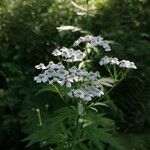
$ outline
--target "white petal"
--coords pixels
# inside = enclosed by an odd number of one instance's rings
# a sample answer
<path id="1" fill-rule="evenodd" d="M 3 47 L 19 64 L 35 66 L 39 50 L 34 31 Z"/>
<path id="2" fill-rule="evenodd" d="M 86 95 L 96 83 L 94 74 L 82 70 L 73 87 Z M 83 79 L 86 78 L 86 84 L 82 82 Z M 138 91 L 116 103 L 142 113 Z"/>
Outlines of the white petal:
<path id="1" fill-rule="evenodd" d="M 66 85 L 66 87 L 70 88 L 71 87 L 71 83 L 69 82 L 67 82 Z"/>

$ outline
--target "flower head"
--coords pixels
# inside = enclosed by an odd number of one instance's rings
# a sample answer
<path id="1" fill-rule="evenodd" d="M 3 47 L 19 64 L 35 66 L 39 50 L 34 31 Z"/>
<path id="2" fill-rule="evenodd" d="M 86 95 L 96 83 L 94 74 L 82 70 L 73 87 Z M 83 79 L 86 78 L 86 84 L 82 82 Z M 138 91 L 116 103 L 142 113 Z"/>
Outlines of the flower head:
<path id="1" fill-rule="evenodd" d="M 111 59 L 107 56 L 106 56 L 102 58 L 99 63 L 101 65 L 105 65 L 110 63 L 111 61 Z"/>
<path id="2" fill-rule="evenodd" d="M 91 47 L 93 47 L 93 48 L 97 46 L 102 46 L 105 50 L 106 51 L 111 51 L 111 49 L 109 45 L 108 41 L 104 40 L 103 39 L 101 36 L 97 36 L 95 37 L 91 35 L 87 35 L 83 37 L 81 37 L 77 40 L 75 41 L 73 46 L 77 46 L 81 43 L 87 42 L 90 43 Z"/>
<path id="3" fill-rule="evenodd" d="M 85 58 L 86 54 L 83 52 L 79 50 L 75 50 L 71 48 L 62 47 L 61 49 L 55 49 L 52 53 L 54 56 L 58 56 L 62 58 L 62 60 L 69 62 L 73 62 L 82 61 L 79 65 L 79 67 L 73 66 L 71 68 L 67 69 L 65 67 L 61 62 L 57 63 L 50 61 L 48 65 L 46 67 L 43 63 L 39 63 L 41 64 L 35 66 L 36 69 L 39 69 L 43 71 L 39 75 L 34 77 L 34 81 L 37 83 L 46 83 L 46 82 L 53 85 L 56 84 L 56 85 L 65 86 L 69 96 L 73 98 L 77 98 L 82 100 L 85 102 L 91 101 L 94 97 L 100 97 L 104 94 L 104 90 L 103 85 L 107 86 L 112 87 L 112 83 L 116 82 L 114 80 L 113 82 L 109 80 L 108 83 L 101 79 L 101 77 L 98 71 L 95 72 L 91 71 L 87 71 L 85 68 L 81 69 L 82 68 L 80 64 L 83 63 L 83 59 Z M 96 46 L 100 46 L 104 48 L 105 51 L 111 51 L 111 49 L 108 41 L 104 40 L 101 36 L 97 36 L 95 37 L 91 35 L 87 35 L 85 36 L 80 38 L 74 42 L 74 46 L 78 46 L 80 43 L 87 42 L 89 46 L 97 50 Z M 100 60 L 99 64 L 101 65 L 105 65 L 109 64 L 111 65 L 116 65 L 122 68 L 131 68 L 135 69 L 137 68 L 134 63 L 127 60 L 125 60 L 119 61 L 118 58 L 105 56 Z M 117 73 L 118 69 L 114 66 L 113 68 L 114 72 L 114 77 Z M 109 71 L 109 66 L 106 66 L 107 70 L 111 73 L 112 67 Z M 64 29 L 66 30 L 70 29 L 73 27 L 68 27 Z M 85 64 L 88 61 L 84 61 Z M 122 71 L 121 73 L 125 70 L 120 70 Z M 87 52 L 87 54 L 89 53 L 91 52 Z M 112 77 L 113 79 L 113 75 L 111 75 Z"/>
<path id="4" fill-rule="evenodd" d="M 57 49 L 52 52 L 53 55 L 56 56 L 62 56 L 62 59 L 63 57 L 65 61 L 71 62 L 82 61 L 84 59 L 85 55 L 85 53 L 84 53 L 79 50 L 75 50 L 71 48 L 69 49 L 65 47 L 64 47 L 59 50 Z"/>
<path id="5" fill-rule="evenodd" d="M 133 69 L 137 69 L 137 68 L 134 63 L 135 62 L 131 62 L 127 60 L 122 60 L 121 62 L 120 60 L 119 67 L 126 68 L 128 68 L 131 69 L 129 68 Z"/>
<path id="6" fill-rule="evenodd" d="M 42 83 L 43 82 L 44 83 L 48 81 L 48 79 L 47 75 L 43 74 L 39 74 L 38 76 L 34 77 L 34 81 L 36 81 L 36 83 Z"/>
<path id="7" fill-rule="evenodd" d="M 131 62 L 127 60 L 125 60 L 119 61 L 118 58 L 115 57 L 115 58 L 110 57 L 106 56 L 102 58 L 99 63 L 101 65 L 107 65 L 108 64 L 117 65 L 122 68 L 137 69 L 137 68 L 134 63 L 135 62 Z"/>
<path id="8" fill-rule="evenodd" d="M 40 63 L 40 64 L 35 66 L 36 69 L 40 69 L 44 70 L 48 68 L 42 63 Z"/>

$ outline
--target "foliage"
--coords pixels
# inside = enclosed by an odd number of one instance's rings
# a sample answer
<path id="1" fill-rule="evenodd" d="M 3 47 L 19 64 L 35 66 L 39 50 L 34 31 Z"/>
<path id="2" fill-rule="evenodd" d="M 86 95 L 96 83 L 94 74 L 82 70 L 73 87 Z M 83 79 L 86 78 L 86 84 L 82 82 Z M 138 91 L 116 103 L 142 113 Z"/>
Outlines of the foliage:
<path id="1" fill-rule="evenodd" d="M 71 139 L 72 135 L 71 134 L 74 127 L 73 126 L 75 119 L 78 115 L 77 111 L 74 110 L 67 107 L 65 107 L 55 111 L 53 115 L 51 117 L 53 118 L 48 119 L 42 126 L 37 129 L 34 130 L 33 134 L 32 134 L 25 140 L 31 140 L 30 144 L 28 146 L 36 142 L 40 142 L 42 147 L 51 144 L 54 144 L 54 146 L 52 145 L 51 148 L 60 149 L 70 149 L 70 147 L 72 143 Z M 83 119 L 83 121 L 81 118 L 80 125 L 86 131 L 83 133 L 80 131 L 77 132 L 78 136 L 81 134 L 81 139 L 77 139 L 77 141 L 75 141 L 75 145 L 80 149 L 91 149 L 95 147 L 102 149 L 106 147 L 103 143 L 111 144 L 109 145 L 117 149 L 121 149 L 120 145 L 119 147 L 119 142 L 112 135 L 112 126 L 114 129 L 114 126 L 113 121 L 106 118 L 97 114 L 94 112 L 88 112 L 88 114 Z M 72 120 L 71 124 L 68 120 Z M 97 120 L 96 122 L 94 121 Z M 107 132 L 109 131 L 110 133 Z"/>
<path id="2" fill-rule="evenodd" d="M 115 92 L 113 96 L 118 98 L 114 101 L 117 101 L 117 106 L 123 111 L 125 118 L 123 118 L 127 121 L 126 124 L 129 127 L 125 129 L 128 130 L 129 130 L 128 128 L 131 128 L 135 128 L 140 130 L 146 126 L 148 126 L 150 122 L 148 114 L 149 114 L 149 101 L 150 97 L 149 93 L 150 89 L 149 84 L 150 84 L 148 80 L 144 82 L 138 78 L 135 77 L 134 79 L 133 77 L 127 80 L 130 82 L 126 83 L 122 83 L 121 87 Z M 123 97 L 119 94 L 117 94 L 118 92 L 123 94 L 124 95 Z"/>

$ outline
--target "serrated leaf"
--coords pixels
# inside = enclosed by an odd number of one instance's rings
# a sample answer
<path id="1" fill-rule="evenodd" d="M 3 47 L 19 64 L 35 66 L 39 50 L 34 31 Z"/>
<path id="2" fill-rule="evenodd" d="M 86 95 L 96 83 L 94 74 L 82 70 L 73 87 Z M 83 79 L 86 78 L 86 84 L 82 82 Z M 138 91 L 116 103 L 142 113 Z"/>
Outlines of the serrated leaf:
<path id="1" fill-rule="evenodd" d="M 47 120 L 43 123 L 43 126 L 39 127 L 36 128 L 32 134 L 25 139 L 26 140 L 30 140 L 29 144 L 26 146 L 29 146 L 37 142 L 42 144 L 44 140 L 45 145 L 52 143 L 57 143 L 64 140 L 68 138 L 68 136 L 69 132 L 64 131 L 64 128 L 62 131 L 62 124 L 65 119 L 69 118 L 73 118 L 77 116 L 77 112 L 70 108 L 66 107 L 64 107 L 54 112 L 53 116 Z"/>

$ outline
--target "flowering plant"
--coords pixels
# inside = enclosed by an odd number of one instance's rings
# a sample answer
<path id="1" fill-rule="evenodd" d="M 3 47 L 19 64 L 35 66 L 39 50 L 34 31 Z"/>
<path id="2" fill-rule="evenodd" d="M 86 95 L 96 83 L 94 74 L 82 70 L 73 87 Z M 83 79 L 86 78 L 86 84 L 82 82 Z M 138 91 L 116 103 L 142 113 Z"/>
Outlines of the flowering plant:
<path id="1" fill-rule="evenodd" d="M 72 48 L 68 48 L 64 47 L 60 49 L 56 49 L 51 53 L 55 56 L 59 57 L 60 62 L 55 64 L 53 61 L 50 61 L 48 65 L 46 67 L 43 63 L 39 63 L 41 64 L 35 66 L 36 69 L 38 69 L 42 70 L 42 73 L 35 77 L 34 76 L 34 80 L 38 83 L 46 83 L 46 82 L 53 86 L 55 89 L 58 83 L 61 86 L 65 86 L 69 92 L 68 91 L 68 96 L 78 98 L 84 102 L 86 103 L 86 102 L 90 101 L 95 97 L 100 97 L 104 94 L 104 90 L 103 85 L 109 86 L 113 86 L 118 82 L 123 79 L 127 72 L 131 69 L 136 69 L 136 67 L 134 63 L 127 60 L 125 60 L 119 61 L 118 58 L 114 58 L 106 56 L 102 58 L 101 57 L 100 63 L 99 61 L 100 66 L 104 65 L 109 73 L 111 78 L 105 78 L 108 83 L 103 83 L 104 78 L 101 77 L 99 72 L 87 71 L 85 65 L 88 60 L 88 56 L 91 52 L 92 54 L 92 49 L 96 49 L 96 46 L 101 46 L 103 47 L 105 52 L 111 51 L 111 49 L 107 41 L 103 40 L 104 39 L 100 36 L 95 37 L 90 35 L 88 35 L 84 37 L 81 37 L 77 40 L 74 42 L 73 46 L 75 47 L 79 46 L 80 43 L 87 42 L 89 47 L 90 47 L 90 52 L 88 52 L 86 48 L 83 52 L 80 50 L 75 50 Z M 67 64 L 68 69 L 63 65 L 63 61 L 68 63 Z M 77 66 L 73 65 L 76 64 L 73 62 L 78 62 L 79 64 L 76 63 Z M 120 67 L 120 72 L 118 72 L 118 67 Z"/>
<path id="2" fill-rule="evenodd" d="M 104 117 L 99 113 L 97 106 L 107 106 L 102 99 L 116 86 L 121 82 L 129 71 L 137 68 L 134 63 L 127 60 L 123 60 L 119 61 L 118 58 L 109 57 L 104 54 L 111 51 L 109 44 L 109 42 L 105 40 L 100 36 L 95 37 L 91 35 L 87 35 L 82 37 L 75 41 L 73 45 L 74 49 L 64 47 L 60 49 L 55 49 L 52 53 L 52 55 L 58 57 L 59 62 L 55 63 L 51 60 L 48 65 L 40 64 L 35 66 L 36 69 L 41 70 L 41 73 L 37 76 L 33 78 L 36 83 L 44 83 L 49 85 L 53 90 L 59 94 L 66 106 L 57 111 L 57 115 L 54 113 L 57 117 L 55 121 L 58 121 L 60 116 L 59 123 L 63 123 L 63 127 L 67 131 L 65 139 L 61 137 L 54 142 L 56 144 L 55 149 L 59 149 L 58 141 L 62 143 L 61 145 L 61 149 L 73 149 L 81 147 L 86 143 L 90 147 L 95 145 L 99 149 L 105 148 L 104 143 L 108 144 L 117 149 L 118 145 L 113 141 L 112 143 L 113 138 L 110 133 L 109 126 L 112 126 L 112 122 Z M 102 77 L 101 72 L 97 71 L 91 71 L 91 67 L 90 67 L 95 56 L 99 56 L 99 70 L 103 65 L 109 73 L 109 77 Z M 54 134 L 49 137 L 43 136 L 41 141 L 34 138 L 35 134 L 32 138 L 28 138 L 34 140 L 31 142 L 39 142 L 43 144 L 49 145 L 53 143 L 50 139 L 55 139 Z M 50 121 L 51 127 L 53 127 L 54 119 Z M 43 124 L 40 117 L 40 125 L 43 126 Z M 45 131 L 50 131 L 45 126 Z M 74 116 L 72 120 L 67 118 Z M 75 50 L 75 48 L 80 48 L 80 50 Z M 106 87 L 110 88 L 106 92 Z M 63 122 L 64 120 L 68 120 L 68 122 Z M 69 126 L 69 129 L 66 129 L 66 126 Z M 57 134 L 60 136 L 61 131 Z M 94 134 L 98 134 L 95 138 Z M 63 132 L 61 135 L 65 135 Z M 38 112 L 39 115 L 39 109 Z"/>

